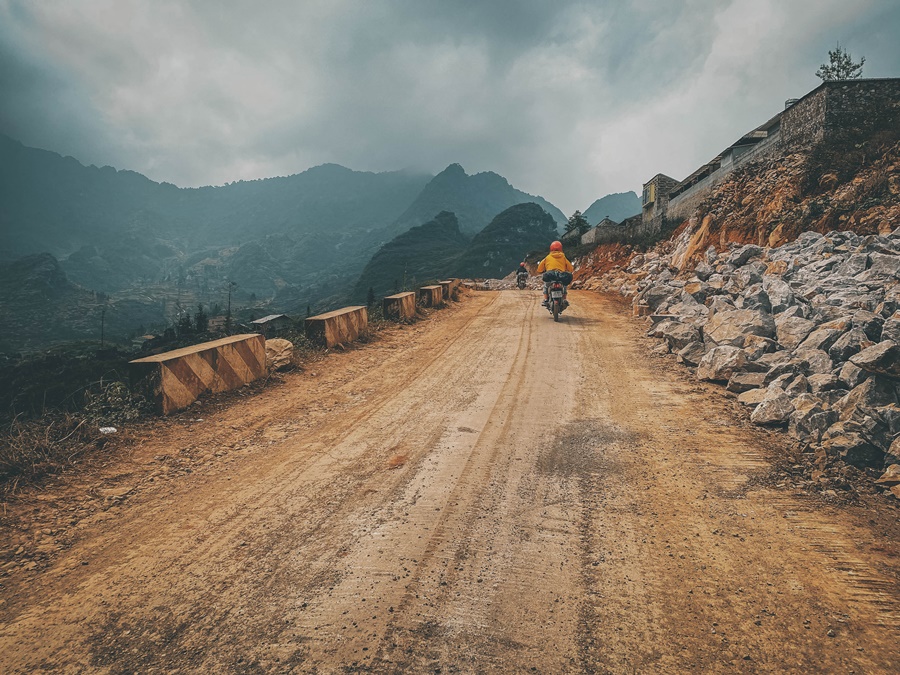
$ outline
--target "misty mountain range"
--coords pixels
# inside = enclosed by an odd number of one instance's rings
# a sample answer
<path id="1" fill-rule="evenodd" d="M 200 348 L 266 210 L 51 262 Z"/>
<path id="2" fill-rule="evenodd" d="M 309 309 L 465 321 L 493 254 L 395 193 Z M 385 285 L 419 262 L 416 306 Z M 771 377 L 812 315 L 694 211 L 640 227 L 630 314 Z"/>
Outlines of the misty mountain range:
<path id="1" fill-rule="evenodd" d="M 81 165 L 76 159 L 26 146 L 0 134 L 0 265 L 8 267 L 14 260 L 47 252 L 54 257 L 67 281 L 108 299 L 110 316 L 127 304 L 129 321 L 151 325 L 175 319 L 180 312 L 195 309 L 197 303 L 224 305 L 229 281 L 233 282 L 235 306 L 257 315 L 278 311 L 298 314 L 310 305 L 315 309 L 327 309 L 349 300 L 367 263 L 381 247 L 411 229 L 433 221 L 443 212 L 452 212 L 464 247 L 500 213 L 517 204 L 533 203 L 559 226 L 567 220 L 560 210 L 542 198 L 517 190 L 503 177 L 489 171 L 469 176 L 459 164 L 452 164 L 436 176 L 412 171 L 359 172 L 334 164 L 321 165 L 292 176 L 238 182 L 216 187 L 180 188 L 168 183 L 158 183 L 132 171 Z M 23 304 L 9 299 L 16 292 L 14 279 L 6 273 L 0 309 L 23 311 Z M 54 289 L 66 287 L 57 278 L 44 294 L 47 301 L 39 313 L 52 317 L 61 314 L 53 305 Z M 31 258 L 43 274 L 58 275 L 46 258 Z M 59 297 L 73 297 L 69 287 Z M 30 302 L 37 312 L 42 303 Z"/>
<path id="2" fill-rule="evenodd" d="M 557 222 L 538 203 L 530 202 L 511 206 L 495 216 L 489 224 L 471 238 L 466 236 L 456 215 L 448 211 L 443 211 L 426 223 L 410 228 L 380 248 L 365 267 L 354 290 L 354 297 L 363 298 L 370 287 L 377 296 L 393 293 L 421 282 L 451 277 L 462 278 L 501 278 L 513 271 L 526 254 L 538 250 L 544 250 L 557 235 Z"/>

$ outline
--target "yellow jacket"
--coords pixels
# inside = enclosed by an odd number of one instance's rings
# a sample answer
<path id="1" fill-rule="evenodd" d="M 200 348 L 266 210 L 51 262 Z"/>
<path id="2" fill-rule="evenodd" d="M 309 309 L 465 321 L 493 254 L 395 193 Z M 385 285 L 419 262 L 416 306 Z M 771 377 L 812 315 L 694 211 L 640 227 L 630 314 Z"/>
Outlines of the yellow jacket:
<path id="1" fill-rule="evenodd" d="M 556 270 L 561 271 L 573 272 L 574 268 L 570 261 L 567 259 L 562 251 L 553 251 L 540 262 L 537 268 L 537 273 L 540 274 L 546 271 Z"/>

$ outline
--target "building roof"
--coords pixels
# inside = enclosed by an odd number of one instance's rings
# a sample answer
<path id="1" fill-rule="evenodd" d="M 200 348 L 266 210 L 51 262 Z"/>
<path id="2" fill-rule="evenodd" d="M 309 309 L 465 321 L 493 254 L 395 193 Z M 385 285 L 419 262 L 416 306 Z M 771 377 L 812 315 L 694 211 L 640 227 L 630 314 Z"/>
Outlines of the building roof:
<path id="1" fill-rule="evenodd" d="M 270 315 L 254 320 L 249 323 L 257 325 L 262 325 L 281 318 L 288 319 L 290 318 L 286 315 L 282 314 L 273 314 L 275 315 Z"/>

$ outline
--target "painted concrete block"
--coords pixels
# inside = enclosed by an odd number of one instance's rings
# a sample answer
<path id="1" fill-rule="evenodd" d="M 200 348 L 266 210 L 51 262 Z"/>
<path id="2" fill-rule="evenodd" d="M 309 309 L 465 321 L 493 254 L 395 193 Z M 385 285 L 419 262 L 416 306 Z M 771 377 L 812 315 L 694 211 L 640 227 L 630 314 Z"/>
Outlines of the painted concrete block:
<path id="1" fill-rule="evenodd" d="M 411 291 L 388 296 L 383 299 L 383 310 L 385 318 L 397 321 L 406 319 L 410 319 L 414 317 L 416 313 L 416 293 Z"/>
<path id="2" fill-rule="evenodd" d="M 454 295 L 458 295 L 459 290 L 463 285 L 462 279 L 455 278 L 444 281 L 439 282 L 443 285 L 449 283 L 450 287 L 450 295 L 446 299 L 452 299 Z"/>
<path id="3" fill-rule="evenodd" d="M 351 306 L 312 317 L 307 318 L 305 323 L 307 336 L 313 341 L 330 348 L 337 344 L 349 343 L 357 339 L 362 332 L 367 328 L 368 322 L 367 308 L 363 306 Z"/>
<path id="4" fill-rule="evenodd" d="M 442 296 L 444 302 L 448 302 L 451 300 L 452 288 L 452 281 L 440 281 L 439 283 L 442 288 Z"/>
<path id="5" fill-rule="evenodd" d="M 440 305 L 443 300 L 443 286 L 439 285 L 424 286 L 419 289 L 419 296 L 423 301 L 424 306 L 429 307 L 435 307 Z"/>
<path id="6" fill-rule="evenodd" d="M 236 389 L 263 376 L 266 371 L 265 338 L 258 334 L 243 334 L 228 337 L 131 361 L 130 370 L 132 385 L 153 399 L 162 415 L 190 406 L 203 393 L 214 393 Z"/>

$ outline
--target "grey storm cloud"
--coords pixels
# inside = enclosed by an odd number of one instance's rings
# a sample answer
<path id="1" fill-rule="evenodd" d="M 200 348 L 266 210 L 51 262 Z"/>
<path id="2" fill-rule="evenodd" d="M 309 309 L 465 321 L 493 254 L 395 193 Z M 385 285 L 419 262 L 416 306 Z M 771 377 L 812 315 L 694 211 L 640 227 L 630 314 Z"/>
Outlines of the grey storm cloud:
<path id="1" fill-rule="evenodd" d="M 865 76 L 900 76 L 900 6 L 893 0 L 758 0 L 517 1 L 385 1 L 179 2 L 160 0 L 75 0 L 71 2 L 0 0 L 0 130 L 27 144 L 75 156 L 83 162 L 134 169 L 154 179 L 182 185 L 212 184 L 298 172 L 319 163 L 334 162 L 365 171 L 411 167 L 436 171 L 455 161 L 470 171 L 496 170 L 521 189 L 547 197 L 568 213 L 609 192 L 640 189 L 641 183 L 660 170 L 680 179 L 741 134 L 818 84 L 814 72 L 837 40 L 867 59 Z"/>

